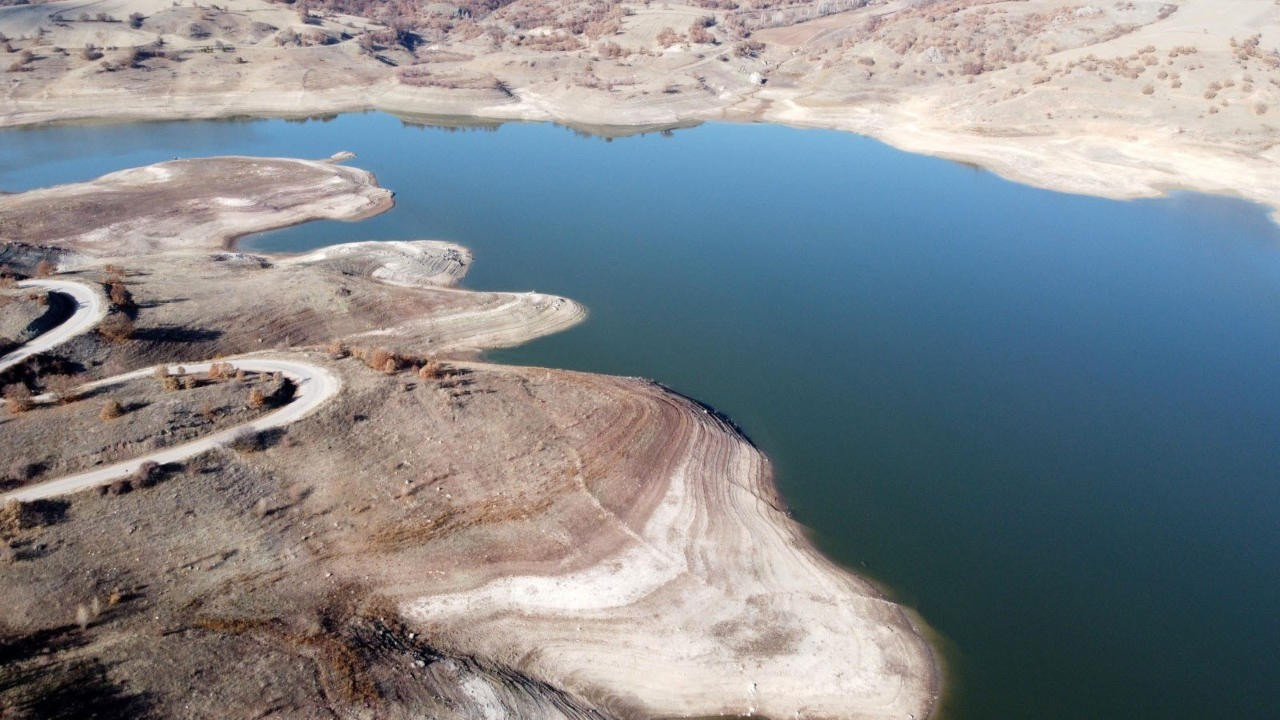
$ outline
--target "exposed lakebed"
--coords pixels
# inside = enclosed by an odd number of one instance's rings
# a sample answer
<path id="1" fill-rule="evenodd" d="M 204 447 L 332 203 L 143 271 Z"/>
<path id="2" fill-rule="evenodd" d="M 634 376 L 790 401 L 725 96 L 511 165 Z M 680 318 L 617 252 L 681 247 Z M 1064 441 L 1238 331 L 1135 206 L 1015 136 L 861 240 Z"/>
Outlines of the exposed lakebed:
<path id="1" fill-rule="evenodd" d="M 478 289 L 532 289 L 569 296 L 588 305 L 592 317 L 577 329 L 490 357 L 501 361 L 653 377 L 730 415 L 774 461 L 781 492 L 827 554 L 880 581 L 945 636 L 952 682 L 951 719 L 1265 716 L 1280 678 L 1274 658 L 1280 623 L 1273 611 L 1280 598 L 1280 372 L 1280 231 L 1260 208 L 1229 199 L 1183 194 L 1164 200 L 1118 202 L 1037 191 L 961 165 L 899 152 L 854 135 L 766 126 L 715 125 L 604 142 L 548 125 L 506 125 L 493 132 L 445 132 L 370 113 L 320 122 L 215 122 L 43 128 L 0 132 L 0 190 L 19 191 L 180 156 L 239 154 L 321 157 L 346 149 L 398 196 L 395 210 L 361 223 L 311 223 L 251 240 L 250 248 L 293 251 L 360 239 L 440 238 L 469 246 L 477 257 L 465 284 Z"/>

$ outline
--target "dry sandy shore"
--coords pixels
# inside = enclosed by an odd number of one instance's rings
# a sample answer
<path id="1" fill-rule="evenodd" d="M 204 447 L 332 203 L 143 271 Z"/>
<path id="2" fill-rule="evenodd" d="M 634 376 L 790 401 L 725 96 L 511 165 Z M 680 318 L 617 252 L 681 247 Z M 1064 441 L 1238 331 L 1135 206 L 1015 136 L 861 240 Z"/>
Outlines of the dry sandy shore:
<path id="1" fill-rule="evenodd" d="M 378 187 L 371 173 L 331 162 L 288 159 L 227 157 L 218 159 L 176 160 L 112 173 L 86 183 L 63 185 L 0 198 L 0 239 L 35 245 L 53 244 L 78 253 L 128 255 L 171 250 L 225 247 L 240 236 L 315 219 L 353 220 L 382 212 L 392 206 L 392 193 Z"/>
<path id="2" fill-rule="evenodd" d="M 910 150 L 976 163 L 1020 181 L 1060 190 L 1124 198 L 1155 195 L 1176 188 L 1235 194 L 1280 209 L 1280 131 L 1280 6 L 1259 0 L 1189 0 L 1091 4 L 1066 0 L 912 2 L 908 0 L 753 0 L 730 10 L 710 6 L 608 2 L 589 6 L 527 0 L 468 8 L 467 20 L 437 16 L 431 4 L 396 20 L 417 28 L 412 39 L 396 42 L 384 10 L 369 5 L 372 19 L 327 11 L 320 1 L 306 20 L 286 5 L 237 0 L 215 7 L 186 7 L 156 0 L 65 1 L 0 9 L 0 26 L 17 58 L 31 50 L 0 92 L 0 126 L 92 119 L 212 118 L 236 115 L 295 116 L 375 109 L 411 116 L 451 115 L 634 127 L 704 120 L 760 121 L 853 130 Z M 100 12 L 118 21 L 136 11 L 146 18 L 139 27 L 78 17 Z M 90 42 L 106 57 L 90 61 L 76 52 Z M 142 59 L 123 58 L 133 47 L 150 48 Z"/>
<path id="3" fill-rule="evenodd" d="M 545 295 L 470 292 L 454 287 L 472 260 L 465 249 L 444 242 L 355 243 L 288 258 L 223 251 L 242 227 L 292 221 L 318 205 L 360 214 L 380 192 L 366 175 L 327 164 L 217 157 L 116 173 L 108 180 L 0 198 L 4 226 L 37 229 L 44 244 L 75 249 L 76 265 L 64 275 L 90 284 L 104 272 L 128 288 L 134 300 L 133 337 L 113 342 L 91 332 L 60 345 L 61 362 L 84 366 L 86 379 L 262 349 L 281 362 L 332 378 L 328 398 L 252 453 L 217 449 L 163 469 L 165 481 L 123 495 L 87 493 L 0 512 L 0 646 L 10 658 L 0 703 L 38 715 L 45 698 L 92 707 L 113 716 L 410 718 L 734 716 L 928 718 L 940 690 L 935 657 L 908 613 L 859 578 L 821 558 L 780 507 L 766 458 L 712 412 L 651 382 L 546 369 L 504 367 L 469 360 L 474 351 L 522 341 L 581 322 L 585 311 L 569 299 Z M 56 436 L 68 412 L 98 413 L 97 401 L 82 400 L 5 416 L 0 423 Z M 256 191 L 276 198 L 270 213 L 246 219 L 221 176 L 261 178 L 264 165 L 273 171 Z M 91 209 L 124 195 L 132 209 L 39 223 L 49 205 Z M 187 235 L 177 216 L 149 211 L 177 197 L 205 231 Z M 129 414 L 103 423 L 103 437 L 77 440 L 80 454 L 128 426 Z M 3 446 L 0 467 L 23 467 L 32 448 Z M 50 373 L 23 365 L 8 381 L 53 384 Z M 9 248 L 5 256 L 28 264 L 41 253 Z M 40 487 L 36 478 L 7 478 L 10 487 Z M 93 233 L 98 215 L 117 232 Z"/>

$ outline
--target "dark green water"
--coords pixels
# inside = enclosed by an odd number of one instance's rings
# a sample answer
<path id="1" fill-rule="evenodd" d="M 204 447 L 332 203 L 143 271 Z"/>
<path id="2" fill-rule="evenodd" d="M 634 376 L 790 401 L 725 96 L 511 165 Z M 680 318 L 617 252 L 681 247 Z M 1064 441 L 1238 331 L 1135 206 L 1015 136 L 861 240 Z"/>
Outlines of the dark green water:
<path id="1" fill-rule="evenodd" d="M 828 554 L 882 582 L 930 622 L 954 649 L 952 718 L 1275 718 L 1280 675 L 1280 232 L 1261 209 L 1238 201 L 1192 195 L 1122 204 L 1022 187 L 960 165 L 901 153 L 854 135 L 773 127 L 720 125 L 604 142 L 545 125 L 511 125 L 494 132 L 450 132 L 406 126 L 383 114 L 301 124 L 271 121 L 54 128 L 0 132 L 0 189 L 14 191 L 178 156 L 234 153 L 321 157 L 346 148 L 398 195 L 394 212 L 357 224 L 317 223 L 255 239 L 256 248 L 293 250 L 358 239 L 443 238 L 475 249 L 471 288 L 554 291 L 587 303 L 591 320 L 573 331 L 493 356 L 500 360 L 657 378 L 730 414 L 775 461 L 782 492 Z"/>

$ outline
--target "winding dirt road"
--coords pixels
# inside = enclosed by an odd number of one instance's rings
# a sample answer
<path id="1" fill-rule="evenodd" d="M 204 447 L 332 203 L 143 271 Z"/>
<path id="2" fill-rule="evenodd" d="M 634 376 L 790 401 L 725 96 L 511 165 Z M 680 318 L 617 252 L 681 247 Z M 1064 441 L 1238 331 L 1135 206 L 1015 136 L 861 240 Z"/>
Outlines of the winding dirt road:
<path id="1" fill-rule="evenodd" d="M 85 283 L 63 280 L 33 279 L 19 282 L 17 287 L 44 290 L 69 295 L 76 301 L 76 308 L 71 317 L 61 324 L 34 339 L 0 359 L 0 371 L 5 370 L 32 356 L 49 350 L 75 337 L 87 332 L 97 325 L 106 314 L 107 308 L 102 295 Z"/>
<path id="2" fill-rule="evenodd" d="M 0 503 L 12 500 L 28 501 L 70 494 L 106 484 L 134 473 L 144 462 L 152 461 L 162 464 L 181 461 L 225 444 L 245 430 L 261 431 L 285 426 L 302 418 L 338 393 L 341 387 L 339 379 L 329 371 L 305 362 L 277 359 L 247 357 L 223 360 L 233 364 L 236 369 L 264 373 L 280 372 L 298 385 L 298 391 L 293 401 L 275 411 L 249 422 L 226 429 L 195 440 L 124 461 L 87 471 L 50 480 L 0 495 Z M 87 384 L 80 389 L 89 390 L 149 376 L 156 370 L 153 366 Z M 208 372 L 211 362 L 182 365 L 186 373 Z M 169 366 L 171 372 L 178 366 Z"/>

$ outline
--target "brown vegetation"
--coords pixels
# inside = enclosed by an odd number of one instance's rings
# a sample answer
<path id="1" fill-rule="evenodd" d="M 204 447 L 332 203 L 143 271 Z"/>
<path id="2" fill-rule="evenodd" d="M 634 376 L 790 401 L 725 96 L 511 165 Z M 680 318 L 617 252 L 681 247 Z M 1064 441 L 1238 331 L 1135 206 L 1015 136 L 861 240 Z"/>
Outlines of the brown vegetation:
<path id="1" fill-rule="evenodd" d="M 62 518 L 66 511 L 67 505 L 66 501 L 42 501 L 24 502 L 12 499 L 0 506 L 0 541 L 7 541 L 20 535 L 26 531 L 56 523 Z"/>
<path id="2" fill-rule="evenodd" d="M 133 337 L 135 330 L 133 321 L 126 315 L 119 312 L 115 312 L 108 315 L 97 327 L 97 332 L 106 339 L 112 342 L 123 342 Z"/>
<path id="3" fill-rule="evenodd" d="M 32 407 L 32 403 L 30 390 L 24 384 L 14 384 L 5 387 L 4 392 L 4 397 L 6 409 L 10 414 L 19 414 L 27 411 Z"/>
<path id="4" fill-rule="evenodd" d="M 105 421 L 117 418 L 124 414 L 124 409 L 120 402 L 114 398 L 110 398 L 105 401 L 99 415 L 100 418 Z"/>
<path id="5" fill-rule="evenodd" d="M 212 381 L 224 380 L 228 380 L 236 377 L 237 370 L 232 363 L 219 361 L 210 364 L 207 374 L 207 378 Z"/>
<path id="6" fill-rule="evenodd" d="M 442 373 L 442 366 L 436 359 L 430 358 L 425 361 L 418 370 L 417 374 L 420 379 L 427 380 L 434 380 L 439 378 Z"/>
<path id="7" fill-rule="evenodd" d="M 136 304 L 131 293 L 122 281 L 114 281 L 108 284 L 108 297 L 114 309 L 121 310 L 131 310 L 136 308 Z"/>
<path id="8" fill-rule="evenodd" d="M 29 64 L 34 61 L 34 54 L 29 50 L 24 50 L 19 53 L 17 57 L 8 67 L 8 72 L 20 72 L 29 70 Z"/>
<path id="9" fill-rule="evenodd" d="M 153 461 L 145 461 L 135 470 L 130 479 L 132 486 L 136 488 L 147 488 L 155 485 L 158 480 L 161 473 L 161 466 L 157 463 Z"/>
<path id="10" fill-rule="evenodd" d="M 58 402 L 66 403 L 73 401 L 79 397 L 79 387 L 84 384 L 84 380 L 81 376 L 62 374 L 56 374 L 47 378 L 44 382 L 45 386 Z"/>

